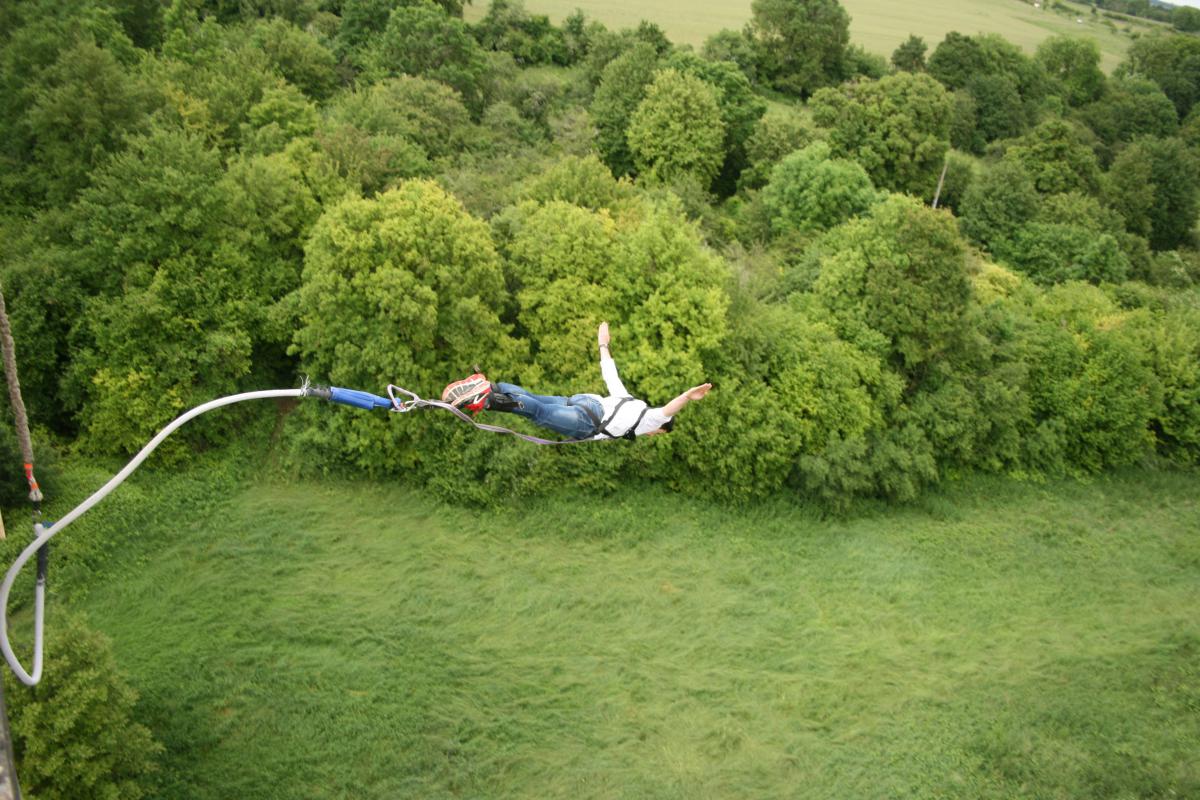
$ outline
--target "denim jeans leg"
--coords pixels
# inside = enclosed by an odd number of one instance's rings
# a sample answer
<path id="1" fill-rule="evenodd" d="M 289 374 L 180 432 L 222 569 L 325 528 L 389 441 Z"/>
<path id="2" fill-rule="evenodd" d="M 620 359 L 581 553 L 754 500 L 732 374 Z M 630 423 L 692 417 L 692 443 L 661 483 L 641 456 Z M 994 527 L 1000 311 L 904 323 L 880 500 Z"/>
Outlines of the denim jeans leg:
<path id="1" fill-rule="evenodd" d="M 517 385 L 498 383 L 497 388 L 504 393 L 512 395 L 518 402 L 518 406 L 510 411 L 528 419 L 538 425 L 570 438 L 587 438 L 594 434 L 594 423 L 586 411 L 576 405 L 569 405 L 566 397 L 533 395 Z"/>
<path id="2" fill-rule="evenodd" d="M 497 383 L 496 385 L 499 390 L 504 393 L 514 395 L 520 395 L 533 398 L 538 401 L 544 404 L 557 405 L 564 405 L 568 403 L 568 398 L 560 396 L 555 396 L 537 395 L 520 386 L 506 383 Z"/>

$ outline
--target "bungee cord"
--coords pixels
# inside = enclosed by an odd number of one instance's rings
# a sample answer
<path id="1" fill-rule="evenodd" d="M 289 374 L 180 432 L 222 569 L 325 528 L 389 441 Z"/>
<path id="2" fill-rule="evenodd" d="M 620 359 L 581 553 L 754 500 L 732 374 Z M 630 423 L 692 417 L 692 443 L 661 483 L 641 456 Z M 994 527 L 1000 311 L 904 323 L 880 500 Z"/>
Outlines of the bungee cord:
<path id="1" fill-rule="evenodd" d="M 31 668 L 26 670 L 13 650 L 9 634 L 8 601 L 11 590 L 22 569 L 35 554 L 44 554 L 47 543 L 107 496 L 129 477 L 164 440 L 182 425 L 206 412 L 243 401 L 278 398 L 316 398 L 368 410 L 383 408 L 396 413 L 406 413 L 425 408 L 443 409 L 481 430 L 510 435 L 538 445 L 571 444 L 586 440 L 548 440 L 502 427 L 479 422 L 449 403 L 421 398 L 416 393 L 389 383 L 385 397 L 349 388 L 313 386 L 306 379 L 300 388 L 252 391 L 215 399 L 185 412 L 162 429 L 108 482 L 56 522 L 45 524 L 38 520 L 34 526 L 35 537 L 19 554 L 7 571 L 0 585 L 0 649 L 8 665 L 19 680 L 29 686 L 38 685 L 43 669 L 46 584 L 44 570 L 40 570 L 35 587 L 33 656 Z"/>
<path id="2" fill-rule="evenodd" d="M 54 537 L 103 499 L 127 479 L 168 436 L 188 421 L 210 410 L 248 400 L 306 396 L 308 387 L 296 389 L 253 391 L 224 397 L 200 405 L 183 414 L 167 425 L 129 461 L 124 468 L 99 489 L 59 520 L 47 526 L 41 522 L 35 523 L 35 539 L 24 548 L 7 571 L 0 585 L 0 647 L 7 663 L 19 680 L 29 686 L 35 686 L 41 679 L 43 664 L 45 581 L 40 576 L 35 589 L 33 662 L 31 670 L 26 671 L 13 651 L 10 640 L 7 608 L 10 591 L 18 575 L 30 558 Z"/>

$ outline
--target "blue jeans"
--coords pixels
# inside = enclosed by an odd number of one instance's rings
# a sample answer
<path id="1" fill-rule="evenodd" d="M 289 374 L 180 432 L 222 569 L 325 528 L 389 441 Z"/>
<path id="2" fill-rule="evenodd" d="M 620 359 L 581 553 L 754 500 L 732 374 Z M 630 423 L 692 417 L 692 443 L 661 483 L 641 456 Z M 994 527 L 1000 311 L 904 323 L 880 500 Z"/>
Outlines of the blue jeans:
<path id="1" fill-rule="evenodd" d="M 584 439 L 593 437 L 599 432 L 596 420 L 603 419 L 603 409 L 600 402 L 594 395 L 578 394 L 569 397 L 536 395 L 519 386 L 506 383 L 496 383 L 500 392 L 511 395 L 518 405 L 511 412 L 527 418 L 536 424 L 572 439 Z M 594 417 L 590 415 L 586 409 L 590 409 Z"/>

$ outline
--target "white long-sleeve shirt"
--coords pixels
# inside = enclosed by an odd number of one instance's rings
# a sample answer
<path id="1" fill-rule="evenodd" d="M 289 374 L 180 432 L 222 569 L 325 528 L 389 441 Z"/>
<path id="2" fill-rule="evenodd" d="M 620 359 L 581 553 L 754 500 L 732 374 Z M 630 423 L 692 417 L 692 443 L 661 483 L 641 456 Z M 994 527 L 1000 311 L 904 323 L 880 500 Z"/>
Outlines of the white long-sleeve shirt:
<path id="1" fill-rule="evenodd" d="M 609 435 L 599 434 L 593 439 L 604 439 L 623 436 L 636 424 L 635 435 L 643 435 L 659 429 L 670 421 L 671 417 L 664 414 L 661 407 L 653 408 L 641 400 L 632 398 L 619 377 L 614 360 L 605 353 L 600 361 L 602 375 L 608 391 L 608 396 L 603 397 L 595 395 L 603 407 L 603 420 L 609 420 L 605 427 Z"/>

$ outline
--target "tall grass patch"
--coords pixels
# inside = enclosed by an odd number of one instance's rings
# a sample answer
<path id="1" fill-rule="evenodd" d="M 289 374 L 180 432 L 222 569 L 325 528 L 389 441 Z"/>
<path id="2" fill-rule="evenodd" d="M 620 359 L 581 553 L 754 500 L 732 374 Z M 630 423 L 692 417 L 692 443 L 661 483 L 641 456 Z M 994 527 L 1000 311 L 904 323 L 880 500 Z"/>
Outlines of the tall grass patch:
<path id="1" fill-rule="evenodd" d="M 166 748 L 158 793 L 164 797 L 633 797 L 1120 796 L 1200 792 L 1200 677 L 1196 670 L 1200 557 L 1195 475 L 1133 473 L 1090 483 L 1034 487 L 982 480 L 931 493 L 917 506 L 826 521 L 782 504 L 735 512 L 650 491 L 545 499 L 518 510 L 488 514 L 437 507 L 405 488 L 326 483 L 256 486 L 139 565 L 130 565 L 87 595 L 90 621 L 113 638 L 118 660 L 142 695 L 143 718 Z"/>

